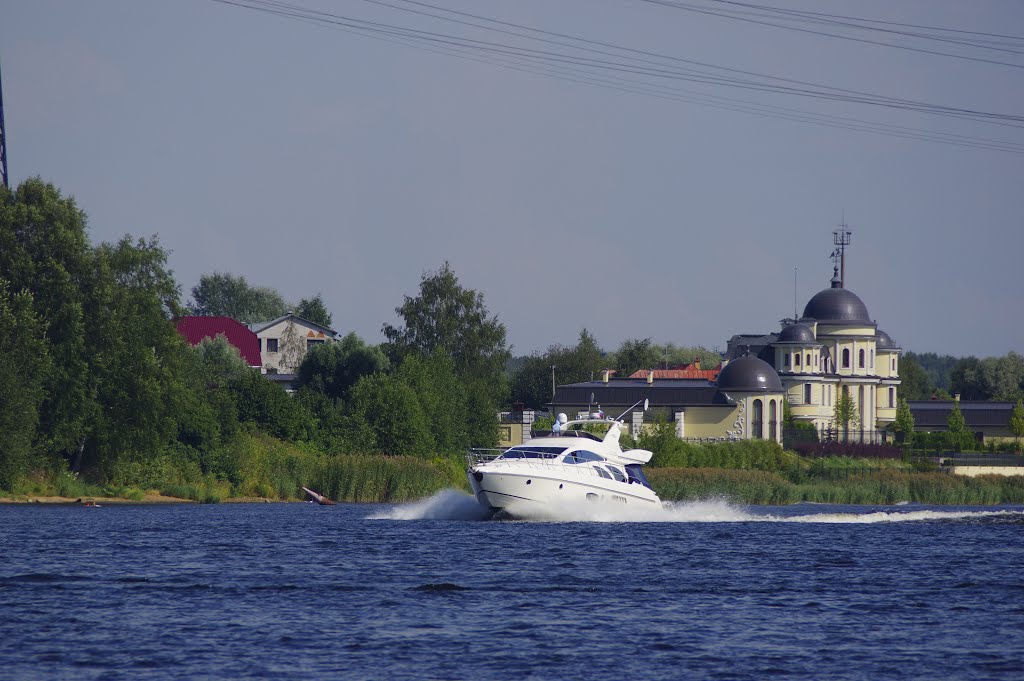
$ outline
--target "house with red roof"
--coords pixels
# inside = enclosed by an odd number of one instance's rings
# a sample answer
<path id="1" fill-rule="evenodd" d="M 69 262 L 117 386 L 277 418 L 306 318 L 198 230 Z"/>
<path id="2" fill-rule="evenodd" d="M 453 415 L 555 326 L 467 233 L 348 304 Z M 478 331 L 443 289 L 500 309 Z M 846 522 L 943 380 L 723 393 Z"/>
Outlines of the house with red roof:
<path id="1" fill-rule="evenodd" d="M 219 335 L 223 335 L 231 345 L 238 349 L 241 355 L 249 366 L 257 369 L 262 367 L 260 341 L 257 335 L 245 325 L 230 317 L 218 316 L 185 316 L 178 319 L 176 325 L 178 333 L 184 337 L 191 346 L 196 346 L 205 338 L 215 338 Z"/>

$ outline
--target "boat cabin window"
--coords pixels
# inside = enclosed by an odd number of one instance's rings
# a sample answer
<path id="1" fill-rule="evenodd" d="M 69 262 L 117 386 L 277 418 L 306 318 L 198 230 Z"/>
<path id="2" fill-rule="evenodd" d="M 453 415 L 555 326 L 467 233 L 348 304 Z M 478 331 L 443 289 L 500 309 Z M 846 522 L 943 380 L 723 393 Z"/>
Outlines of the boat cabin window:
<path id="1" fill-rule="evenodd" d="M 602 461 L 605 459 L 598 454 L 585 450 L 578 450 L 567 453 L 563 461 L 565 464 L 575 464 L 598 461 Z"/>
<path id="2" fill-rule="evenodd" d="M 558 457 L 561 453 L 565 451 L 566 447 L 524 447 L 520 446 L 509 449 L 499 458 L 504 459 L 553 459 Z"/>
<path id="3" fill-rule="evenodd" d="M 642 470 L 641 465 L 637 464 L 627 464 L 625 467 L 627 473 L 629 477 L 630 482 L 640 484 L 646 487 L 651 488 L 650 484 L 646 478 Z"/>
<path id="4" fill-rule="evenodd" d="M 592 466 L 602 478 L 612 479 L 611 475 L 602 467 L 597 465 Z"/>
<path id="5" fill-rule="evenodd" d="M 622 471 L 618 468 L 614 466 L 610 465 L 605 465 L 611 473 L 615 480 L 622 482 L 626 482 L 626 478 Z"/>

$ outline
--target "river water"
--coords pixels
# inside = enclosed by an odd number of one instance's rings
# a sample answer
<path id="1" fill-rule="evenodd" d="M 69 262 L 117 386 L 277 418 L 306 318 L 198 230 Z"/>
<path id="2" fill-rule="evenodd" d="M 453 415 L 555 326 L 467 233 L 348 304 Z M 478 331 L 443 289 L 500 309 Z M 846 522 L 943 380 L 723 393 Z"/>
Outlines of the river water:
<path id="1" fill-rule="evenodd" d="M 631 522 L 569 521 L 481 521 L 471 497 L 449 490 L 421 503 L 402 505 L 223 504 L 219 505 L 0 506 L 0 678 L 7 679 L 604 679 L 1024 679 L 1024 508 L 839 507 L 835 506 L 738 507 L 719 502 L 668 505 L 660 515 Z"/>

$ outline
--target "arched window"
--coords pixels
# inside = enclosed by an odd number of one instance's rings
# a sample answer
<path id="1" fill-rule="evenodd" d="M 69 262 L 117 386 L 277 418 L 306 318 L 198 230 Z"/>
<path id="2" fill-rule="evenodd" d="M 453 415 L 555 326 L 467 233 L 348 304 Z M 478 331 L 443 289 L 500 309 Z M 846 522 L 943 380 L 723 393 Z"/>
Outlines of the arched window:
<path id="1" fill-rule="evenodd" d="M 777 411 L 776 400 L 771 400 L 769 403 L 769 437 L 773 440 L 777 440 Z"/>
<path id="2" fill-rule="evenodd" d="M 864 349 L 860 349 L 858 355 L 858 364 L 859 368 L 865 368 L 865 353 Z"/>
<path id="3" fill-rule="evenodd" d="M 787 368 L 790 366 L 790 357 L 789 353 L 784 353 L 783 358 L 783 366 Z"/>
<path id="4" fill-rule="evenodd" d="M 794 356 L 795 364 L 796 367 L 799 367 L 801 364 L 801 354 L 797 352 Z"/>
<path id="5" fill-rule="evenodd" d="M 752 438 L 763 439 L 763 404 L 762 400 L 758 399 L 753 401 L 753 412 L 751 425 L 752 429 Z"/>
<path id="6" fill-rule="evenodd" d="M 842 368 L 850 368 L 850 351 L 848 348 L 844 348 L 842 352 Z"/>
<path id="7" fill-rule="evenodd" d="M 809 369 L 812 365 L 811 354 L 810 356 L 809 352 L 806 356 L 805 367 L 806 365 Z"/>

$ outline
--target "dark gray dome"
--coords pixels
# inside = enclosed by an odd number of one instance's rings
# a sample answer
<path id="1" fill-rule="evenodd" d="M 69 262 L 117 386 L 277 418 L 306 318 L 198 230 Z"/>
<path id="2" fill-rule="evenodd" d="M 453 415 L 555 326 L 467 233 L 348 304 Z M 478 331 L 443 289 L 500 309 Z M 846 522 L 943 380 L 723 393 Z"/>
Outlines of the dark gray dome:
<path id="1" fill-rule="evenodd" d="M 718 377 L 717 386 L 719 390 L 778 392 L 782 392 L 783 388 L 778 375 L 774 368 L 766 362 L 756 357 L 750 356 L 744 356 L 731 361 L 722 369 Z"/>
<path id="2" fill-rule="evenodd" d="M 783 343 L 815 344 L 816 340 L 813 332 L 810 327 L 805 324 L 800 323 L 796 323 L 785 326 L 778 335 L 776 342 Z"/>
<path id="3" fill-rule="evenodd" d="M 898 349 L 897 346 L 890 336 L 885 332 L 881 330 L 876 330 L 876 350 L 893 350 Z"/>
<path id="4" fill-rule="evenodd" d="M 865 305 L 858 296 L 848 289 L 840 288 L 831 288 L 820 291 L 812 297 L 805 307 L 803 316 L 813 318 L 819 322 L 844 321 L 872 323 Z"/>

